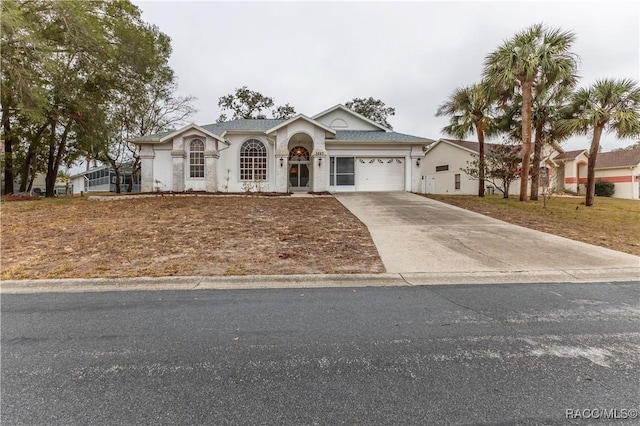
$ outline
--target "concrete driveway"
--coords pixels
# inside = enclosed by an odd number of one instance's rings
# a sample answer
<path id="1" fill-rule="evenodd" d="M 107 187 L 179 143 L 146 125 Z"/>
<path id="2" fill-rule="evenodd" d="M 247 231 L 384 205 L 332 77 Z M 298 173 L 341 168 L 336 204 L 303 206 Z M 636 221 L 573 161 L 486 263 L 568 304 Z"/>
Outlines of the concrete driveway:
<path id="1" fill-rule="evenodd" d="M 407 192 L 375 193 L 338 193 L 335 197 L 368 227 L 388 273 L 484 273 L 528 275 L 542 279 L 546 276 L 557 276 L 559 271 L 568 278 L 584 279 L 595 278 L 631 280 L 640 279 L 640 257 L 607 249 L 510 224 L 453 206 Z"/>

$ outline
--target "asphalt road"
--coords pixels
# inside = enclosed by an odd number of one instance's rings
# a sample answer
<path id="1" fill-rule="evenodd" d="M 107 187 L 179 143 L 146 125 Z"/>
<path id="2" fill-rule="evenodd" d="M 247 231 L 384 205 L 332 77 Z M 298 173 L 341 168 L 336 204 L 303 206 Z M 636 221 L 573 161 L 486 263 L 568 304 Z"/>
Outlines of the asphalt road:
<path id="1" fill-rule="evenodd" d="M 540 284 L 277 290 L 176 291 L 3 295 L 1 302 L 1 425 L 240 424 L 590 424 L 584 417 L 598 417 L 595 424 L 608 424 L 603 417 L 616 417 L 615 422 L 635 424 L 640 400 L 640 283 Z"/>

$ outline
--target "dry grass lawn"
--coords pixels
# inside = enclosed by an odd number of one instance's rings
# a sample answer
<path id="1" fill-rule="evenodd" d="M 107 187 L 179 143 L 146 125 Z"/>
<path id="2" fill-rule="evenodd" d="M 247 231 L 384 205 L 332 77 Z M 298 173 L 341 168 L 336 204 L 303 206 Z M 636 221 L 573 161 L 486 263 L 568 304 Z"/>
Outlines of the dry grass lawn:
<path id="1" fill-rule="evenodd" d="M 593 207 L 585 207 L 583 197 L 554 197 L 548 200 L 545 208 L 542 199 L 538 201 L 519 202 L 517 198 L 503 199 L 501 195 L 488 196 L 483 198 L 472 196 L 444 195 L 429 195 L 430 198 L 451 204 L 514 224 L 603 247 L 640 256 L 640 201 L 613 198 L 597 197 Z"/>
<path id="2" fill-rule="evenodd" d="M 3 202 L 1 210 L 1 279 L 33 279 L 56 278 L 276 274 L 363 273 L 384 272 L 384 268 L 366 227 L 333 198 L 252 197 L 179 197 L 166 196 L 102 202 L 78 198 L 45 199 L 38 201 Z"/>

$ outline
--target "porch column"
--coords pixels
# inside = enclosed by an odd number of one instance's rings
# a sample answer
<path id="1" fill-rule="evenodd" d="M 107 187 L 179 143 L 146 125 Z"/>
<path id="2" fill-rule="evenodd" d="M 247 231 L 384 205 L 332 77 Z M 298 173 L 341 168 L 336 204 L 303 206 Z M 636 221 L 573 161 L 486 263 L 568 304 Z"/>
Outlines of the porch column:
<path id="1" fill-rule="evenodd" d="M 185 151 L 181 149 L 177 150 L 174 149 L 171 153 L 172 161 L 173 181 L 172 190 L 175 192 L 184 192 L 184 167 Z"/>
<path id="2" fill-rule="evenodd" d="M 325 172 L 329 167 L 329 163 L 326 149 L 325 136 L 326 138 L 325 130 L 318 127 L 314 127 L 313 140 L 313 150 L 311 155 L 312 167 L 312 192 L 323 192 L 328 190 L 325 176 Z"/>
<path id="3" fill-rule="evenodd" d="M 422 173 L 421 164 L 424 158 L 424 153 L 421 146 L 413 146 L 410 155 L 410 162 L 411 178 L 410 191 L 416 193 L 421 193 L 421 183 Z"/>
<path id="4" fill-rule="evenodd" d="M 325 169 L 329 167 L 327 155 L 325 151 L 318 149 L 314 149 L 311 157 L 312 165 L 312 192 L 322 192 L 326 191 Z"/>
<path id="5" fill-rule="evenodd" d="M 140 153 L 141 165 L 141 192 L 154 192 L 154 162 L 155 154 L 152 146 L 146 146 L 142 145 Z"/>
<path id="6" fill-rule="evenodd" d="M 282 193 L 288 193 L 288 152 L 284 151 L 278 150 L 275 157 L 276 158 L 275 173 L 275 192 Z"/>
<path id="7" fill-rule="evenodd" d="M 204 152 L 205 166 L 206 188 L 206 192 L 217 192 L 218 190 L 217 168 L 219 156 L 218 150 L 208 150 Z"/>

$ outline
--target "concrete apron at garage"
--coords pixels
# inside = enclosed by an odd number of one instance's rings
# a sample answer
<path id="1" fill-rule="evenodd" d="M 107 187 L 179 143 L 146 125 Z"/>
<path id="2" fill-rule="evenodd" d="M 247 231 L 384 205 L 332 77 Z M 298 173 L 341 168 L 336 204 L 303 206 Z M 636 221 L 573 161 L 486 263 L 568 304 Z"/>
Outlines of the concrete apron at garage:
<path id="1" fill-rule="evenodd" d="M 600 276 L 609 273 L 612 281 L 621 276 L 627 279 L 640 279 L 640 257 L 524 228 L 407 192 L 377 192 L 373 193 L 338 193 L 335 197 L 368 227 L 386 269 L 390 273 L 443 273 L 504 272 L 563 271 L 580 275 L 591 273 Z"/>

